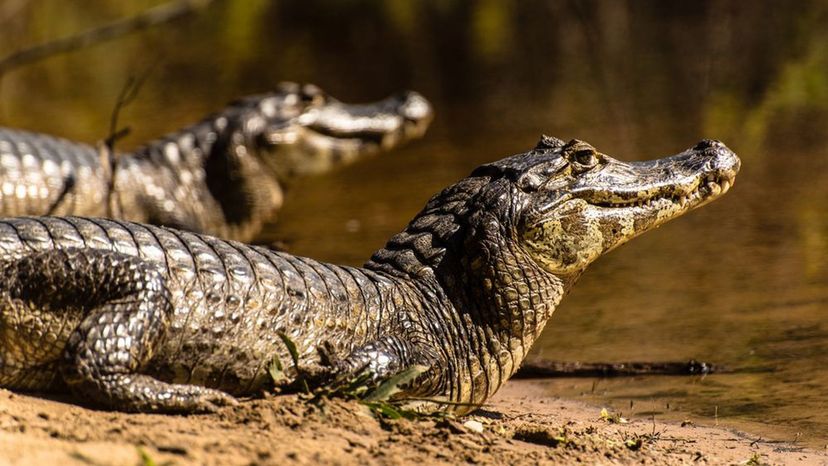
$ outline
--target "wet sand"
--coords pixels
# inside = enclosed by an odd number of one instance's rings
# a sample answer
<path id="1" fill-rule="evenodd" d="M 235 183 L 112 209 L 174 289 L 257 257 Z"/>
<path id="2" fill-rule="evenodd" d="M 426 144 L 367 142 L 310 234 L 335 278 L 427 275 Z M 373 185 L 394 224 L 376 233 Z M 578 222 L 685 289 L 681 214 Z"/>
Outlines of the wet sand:
<path id="1" fill-rule="evenodd" d="M 92 410 L 69 403 L 0 390 L 0 464 L 40 465 L 217 464 L 227 465 L 312 464 L 506 464 L 828 464 L 827 452 L 811 450 L 791 444 L 767 442 L 749 434 L 720 427 L 646 419 L 620 419 L 601 415 L 601 409 L 574 401 L 544 397 L 541 386 L 530 381 L 515 381 L 508 383 L 484 409 L 460 419 L 377 420 L 360 403 L 337 400 L 325 403 L 321 409 L 290 395 L 246 401 L 213 414 L 190 416 L 129 414 Z"/>

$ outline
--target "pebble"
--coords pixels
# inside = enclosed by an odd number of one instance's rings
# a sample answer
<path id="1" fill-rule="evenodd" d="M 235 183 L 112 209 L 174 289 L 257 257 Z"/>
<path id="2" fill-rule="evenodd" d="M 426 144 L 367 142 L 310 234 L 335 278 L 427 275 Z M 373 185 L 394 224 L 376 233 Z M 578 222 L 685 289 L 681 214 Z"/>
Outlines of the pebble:
<path id="1" fill-rule="evenodd" d="M 467 429 L 472 432 L 478 433 L 482 433 L 484 429 L 483 424 L 478 421 L 473 420 L 469 420 L 464 423 L 463 426 Z"/>

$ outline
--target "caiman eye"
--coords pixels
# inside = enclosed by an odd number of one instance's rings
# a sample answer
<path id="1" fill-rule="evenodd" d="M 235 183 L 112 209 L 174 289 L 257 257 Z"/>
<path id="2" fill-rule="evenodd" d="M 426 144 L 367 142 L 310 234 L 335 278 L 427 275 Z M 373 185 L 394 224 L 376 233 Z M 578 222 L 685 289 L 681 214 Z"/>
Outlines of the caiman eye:
<path id="1" fill-rule="evenodd" d="M 575 151 L 572 155 L 572 161 L 585 168 L 591 168 L 595 166 L 599 162 L 597 155 L 595 151 L 590 149 L 582 149 Z"/>
<path id="2" fill-rule="evenodd" d="M 308 84 L 303 87 L 300 93 L 300 97 L 303 103 L 313 106 L 314 105 L 323 105 L 326 99 L 323 91 L 319 88 L 314 85 Z"/>
<path id="3" fill-rule="evenodd" d="M 579 173 L 585 171 L 590 170 L 601 162 L 601 155 L 589 144 L 573 138 L 563 149 L 563 155 L 574 171 Z"/>

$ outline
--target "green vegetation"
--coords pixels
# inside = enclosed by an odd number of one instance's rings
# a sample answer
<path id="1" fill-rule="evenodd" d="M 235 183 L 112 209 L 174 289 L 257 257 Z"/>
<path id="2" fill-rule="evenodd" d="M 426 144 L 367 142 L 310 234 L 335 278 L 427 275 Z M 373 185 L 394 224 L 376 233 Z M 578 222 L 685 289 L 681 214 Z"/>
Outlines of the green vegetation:
<path id="1" fill-rule="evenodd" d="M 748 466 L 763 466 L 767 464 L 767 463 L 762 460 L 762 456 L 761 454 L 757 452 L 752 455 L 744 464 Z"/>
<path id="2" fill-rule="evenodd" d="M 624 418 L 618 413 L 612 413 L 606 408 L 602 408 L 600 414 L 600 418 L 605 421 L 612 424 L 624 424 L 628 423 L 628 420 Z"/>
<path id="3" fill-rule="evenodd" d="M 165 461 L 161 463 L 156 462 L 154 458 L 142 447 L 138 446 L 136 448 L 140 458 L 140 462 L 141 466 L 169 466 L 174 463 L 170 461 Z"/>
<path id="4" fill-rule="evenodd" d="M 417 410 L 405 407 L 411 400 L 393 398 L 401 389 L 426 371 L 426 367 L 417 365 L 407 368 L 385 380 L 375 381 L 368 370 L 354 376 L 337 377 L 323 384 L 319 384 L 312 389 L 308 383 L 309 375 L 302 370 L 298 351 L 294 342 L 285 333 L 279 333 L 281 338 L 290 356 L 295 380 L 286 388 L 299 392 L 307 402 L 321 407 L 327 399 L 334 398 L 357 400 L 377 416 L 390 419 L 406 418 L 411 419 L 425 415 Z M 285 373 L 286 369 L 277 354 L 268 366 L 268 371 L 275 386 L 280 386 L 290 377 Z"/>

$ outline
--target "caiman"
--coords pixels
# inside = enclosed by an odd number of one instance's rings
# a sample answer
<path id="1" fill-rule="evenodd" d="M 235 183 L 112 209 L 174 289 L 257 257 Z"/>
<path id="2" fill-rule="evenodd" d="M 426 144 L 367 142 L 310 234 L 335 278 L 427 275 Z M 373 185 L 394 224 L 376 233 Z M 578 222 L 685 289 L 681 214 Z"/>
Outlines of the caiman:
<path id="1" fill-rule="evenodd" d="M 405 92 L 371 104 L 351 105 L 341 103 L 313 85 L 282 83 L 275 92 L 240 99 L 200 122 L 152 142 L 132 152 L 107 157 L 91 146 L 49 136 L 0 127 L 0 216 L 42 215 L 69 215 L 107 217 L 162 225 L 244 241 L 252 241 L 282 205 L 284 190 L 295 177 L 323 172 L 335 166 L 351 162 L 380 148 L 389 149 L 400 143 L 423 135 L 432 117 L 431 104 L 416 92 Z"/>
<path id="2" fill-rule="evenodd" d="M 515 372 L 561 300 L 590 263 L 625 242 L 726 193 L 741 165 L 738 157 L 719 141 L 705 140 L 677 155 L 653 161 L 625 163 L 607 156 L 586 143 L 544 137 L 533 150 L 482 166 L 429 200 L 424 209 L 361 268 L 339 266 L 199 234 L 115 220 L 68 217 L 15 218 L 0 221 L 0 294 L 0 386 L 16 390 L 68 390 L 85 402 L 121 410 L 149 412 L 196 412 L 235 402 L 236 397 L 293 383 L 298 375 L 319 385 L 361 374 L 380 381 L 416 365 L 426 369 L 396 396 L 463 414 L 482 404 Z M 284 379 L 277 386 L 266 368 L 277 359 L 285 365 Z"/>

